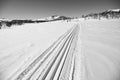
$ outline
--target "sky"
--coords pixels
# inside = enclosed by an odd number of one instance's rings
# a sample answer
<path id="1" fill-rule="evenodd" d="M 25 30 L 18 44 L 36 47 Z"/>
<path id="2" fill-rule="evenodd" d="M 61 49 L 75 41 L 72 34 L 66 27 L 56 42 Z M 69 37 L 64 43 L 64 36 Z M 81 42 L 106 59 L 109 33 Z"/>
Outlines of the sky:
<path id="1" fill-rule="evenodd" d="M 88 14 L 91 13 L 104 11 L 110 9 L 116 9 L 120 8 L 120 4 L 119 6 L 120 0 L 0 0 L 0 18 L 17 19 L 37 19 L 50 16 L 53 15 L 60 15 L 74 17 L 79 17 L 84 14 Z"/>

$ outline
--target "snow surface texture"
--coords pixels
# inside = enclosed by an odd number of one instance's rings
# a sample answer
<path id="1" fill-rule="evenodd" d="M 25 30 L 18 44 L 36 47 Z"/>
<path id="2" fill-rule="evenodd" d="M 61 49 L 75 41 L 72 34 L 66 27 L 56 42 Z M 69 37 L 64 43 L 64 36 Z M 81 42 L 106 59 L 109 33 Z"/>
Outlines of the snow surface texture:
<path id="1" fill-rule="evenodd" d="M 119 12 L 120 10 L 120 9 L 109 9 L 111 10 L 107 10 L 110 11 Z"/>
<path id="2" fill-rule="evenodd" d="M 34 24 L 27 24 L 20 26 L 15 26 L 10 29 L 1 29 L 0 32 L 0 80 L 36 80 L 39 76 L 39 80 L 51 80 L 49 79 L 55 80 L 59 79 L 60 80 L 120 80 L 120 58 L 119 60 L 120 52 L 120 20 L 115 19 L 117 20 L 84 20 L 67 22 L 63 21 L 50 22 L 46 23 Z M 27 75 L 26 76 L 20 75 L 36 58 L 49 48 L 52 48 L 59 43 L 60 43 L 55 49 L 53 53 L 50 54 L 49 58 L 46 58 L 46 59 L 39 68 L 37 68 L 40 63 L 36 61 L 37 65 L 27 73 L 22 73 Z M 57 56 L 57 52 L 59 52 L 63 44 L 67 45 L 61 50 L 64 51 L 60 53 L 58 58 L 57 58 L 54 63 L 54 56 Z M 66 54 L 67 55 L 68 48 L 66 46 L 69 45 L 73 45 L 70 49 L 69 55 L 66 59 L 65 56 Z M 77 33 L 77 29 L 76 26 L 80 28 L 79 33 L 80 34 Z M 59 62 L 59 60 L 61 60 L 59 65 L 58 68 L 56 68 L 56 67 Z M 62 40 L 60 36 L 65 36 Z M 56 74 L 54 73 L 55 69 L 57 69 Z M 78 34 L 78 38 L 73 36 L 77 35 Z M 50 47 L 53 43 L 55 45 L 51 47 Z M 49 67 L 52 63 L 53 67 Z M 44 60 L 44 58 L 41 58 L 41 61 Z M 60 72 L 61 76 L 58 78 Z M 64 56 L 62 57 L 63 54 L 65 54 Z M 64 60 L 66 60 L 65 63 L 64 63 Z M 62 66 L 64 64 L 63 69 Z M 48 67 L 44 66 L 48 65 Z M 38 75 L 42 73 L 40 76 Z M 52 62 L 53 60 L 54 64 Z M 72 37 L 67 37 L 70 36 Z M 54 42 L 57 41 L 56 43 Z M 76 43 L 76 48 L 75 46 Z M 47 51 L 46 54 L 47 56 Z M 37 69 L 36 71 L 34 70 Z M 31 77 L 29 76 L 32 75 Z"/>

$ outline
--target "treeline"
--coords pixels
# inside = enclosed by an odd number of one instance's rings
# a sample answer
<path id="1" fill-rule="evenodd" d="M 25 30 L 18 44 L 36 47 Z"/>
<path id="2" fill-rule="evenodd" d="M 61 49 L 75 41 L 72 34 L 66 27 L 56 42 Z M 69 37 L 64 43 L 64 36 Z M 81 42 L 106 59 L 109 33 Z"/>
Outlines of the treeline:
<path id="1" fill-rule="evenodd" d="M 2 28 L 4 26 L 11 27 L 13 25 L 22 25 L 26 23 L 34 23 L 45 22 L 47 21 L 41 21 L 43 20 L 39 21 L 27 20 L 13 20 L 11 21 L 1 21 L 0 24 L 0 28 Z"/>
<path id="2" fill-rule="evenodd" d="M 22 25 L 28 23 L 37 23 L 48 22 L 62 20 L 70 20 L 71 18 L 70 17 L 60 16 L 58 18 L 54 18 L 55 16 L 52 16 L 53 18 L 52 20 L 16 20 L 6 21 L 8 20 L 4 21 L 4 20 L 0 22 L 0 29 L 6 27 L 4 28 L 9 27 L 11 27 L 13 25 Z"/>
<path id="3" fill-rule="evenodd" d="M 104 18 L 109 19 L 116 19 L 120 18 L 120 10 L 118 11 L 107 11 L 99 13 L 93 13 L 86 15 L 82 15 L 82 18 L 88 19 L 92 19 L 90 18 L 95 19 L 100 19 Z"/>

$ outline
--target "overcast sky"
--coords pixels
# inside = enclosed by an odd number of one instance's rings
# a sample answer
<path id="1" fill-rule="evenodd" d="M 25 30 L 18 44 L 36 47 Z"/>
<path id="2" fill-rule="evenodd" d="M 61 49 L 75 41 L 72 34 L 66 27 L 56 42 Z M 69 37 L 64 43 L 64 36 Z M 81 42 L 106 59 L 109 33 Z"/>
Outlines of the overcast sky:
<path id="1" fill-rule="evenodd" d="M 83 14 L 91 13 L 94 12 L 98 12 L 103 11 L 109 9 L 115 9 L 120 8 L 120 4 L 119 6 L 120 0 L 0 0 L 0 18 L 18 19 L 37 19 L 43 17 L 45 17 L 53 15 L 59 15 L 72 16 L 76 16 L 78 17 L 82 15 Z"/>

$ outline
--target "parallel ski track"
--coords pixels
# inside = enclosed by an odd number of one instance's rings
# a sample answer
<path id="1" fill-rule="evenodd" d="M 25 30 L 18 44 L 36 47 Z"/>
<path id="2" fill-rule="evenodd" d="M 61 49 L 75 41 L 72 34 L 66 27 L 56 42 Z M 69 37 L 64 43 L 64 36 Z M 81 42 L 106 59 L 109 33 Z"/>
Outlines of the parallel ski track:
<path id="1" fill-rule="evenodd" d="M 56 41 L 45 51 L 39 56 L 27 67 L 22 71 L 20 71 L 22 72 L 16 75 L 18 76 L 12 79 L 13 80 L 70 80 L 68 79 L 73 80 L 74 78 L 73 79 L 74 75 L 74 72 L 72 72 L 72 75 L 71 73 L 70 75 L 70 71 L 72 68 L 71 66 L 74 66 L 73 67 L 73 69 L 75 68 L 75 64 L 73 62 L 73 65 L 72 65 L 72 63 L 74 52 L 77 42 L 77 40 L 79 29 L 78 25 L 77 24 L 76 26 L 72 28 L 64 34 Z M 71 74 L 72 76 L 72 78 L 69 78 L 69 77 Z M 47 61 L 48 60 L 50 61 Z"/>

